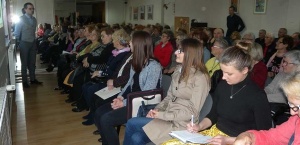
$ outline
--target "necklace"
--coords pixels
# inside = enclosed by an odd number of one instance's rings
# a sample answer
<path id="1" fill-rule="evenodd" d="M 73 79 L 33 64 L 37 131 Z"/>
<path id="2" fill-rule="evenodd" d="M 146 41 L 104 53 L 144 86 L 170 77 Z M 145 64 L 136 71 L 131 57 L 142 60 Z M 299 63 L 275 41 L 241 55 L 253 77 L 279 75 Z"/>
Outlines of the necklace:
<path id="1" fill-rule="evenodd" d="M 232 95 L 233 91 L 233 85 L 231 88 L 231 94 L 230 99 L 233 99 L 233 96 L 237 94 L 239 92 L 245 87 L 246 87 L 246 83 L 243 87 L 233 94 Z"/>

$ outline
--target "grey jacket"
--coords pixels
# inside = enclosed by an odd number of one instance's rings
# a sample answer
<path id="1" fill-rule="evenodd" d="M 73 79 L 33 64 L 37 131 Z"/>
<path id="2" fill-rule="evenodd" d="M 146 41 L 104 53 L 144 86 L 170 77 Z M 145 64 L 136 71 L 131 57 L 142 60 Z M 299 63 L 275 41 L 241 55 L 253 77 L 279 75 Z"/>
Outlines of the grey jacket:
<path id="1" fill-rule="evenodd" d="M 31 18 L 32 20 L 30 20 L 30 19 L 29 16 L 25 14 L 26 15 L 24 15 L 20 17 L 20 21 L 16 26 L 15 32 L 14 33 L 17 39 L 18 40 L 28 42 L 34 42 L 35 38 L 35 34 L 37 25 L 37 21 L 35 17 L 32 16 Z M 32 23 L 30 22 L 31 21 L 32 21 Z"/>
<path id="2" fill-rule="evenodd" d="M 158 80 L 161 86 L 162 72 L 162 68 L 159 62 L 156 61 L 152 59 L 150 59 L 149 62 L 149 64 L 144 67 L 140 73 L 139 78 L 139 85 L 142 91 L 154 89 L 156 89 L 158 82 Z M 133 83 L 133 77 L 135 73 L 131 65 L 129 81 L 127 83 L 120 93 L 119 96 L 122 96 L 128 87 L 132 87 Z M 122 97 L 126 98 L 126 96 L 124 96 Z"/>
<path id="3" fill-rule="evenodd" d="M 287 98 L 285 96 L 283 91 L 280 87 L 280 82 L 281 82 L 286 78 L 287 74 L 281 71 L 281 72 L 278 73 L 269 85 L 264 88 L 266 89 L 264 89 L 267 95 L 268 101 L 274 103 L 283 103 L 287 104 Z"/>

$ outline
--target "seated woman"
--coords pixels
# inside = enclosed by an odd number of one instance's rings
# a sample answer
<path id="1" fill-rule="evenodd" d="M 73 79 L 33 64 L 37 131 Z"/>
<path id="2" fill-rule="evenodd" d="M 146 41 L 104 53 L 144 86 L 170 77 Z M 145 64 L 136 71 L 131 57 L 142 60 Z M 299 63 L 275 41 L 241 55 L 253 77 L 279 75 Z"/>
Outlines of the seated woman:
<path id="1" fill-rule="evenodd" d="M 175 52 L 176 56 L 176 62 L 181 64 L 176 69 L 172 77 L 172 81 L 166 97 L 163 101 L 156 106 L 154 110 L 150 110 L 146 117 L 141 117 L 133 118 L 127 121 L 124 141 L 124 145 L 140 145 L 145 144 L 151 141 L 156 144 L 160 144 L 164 141 L 171 138 L 169 135 L 170 132 L 176 130 L 182 130 L 186 128 L 187 123 L 189 123 L 192 115 L 195 116 L 195 121 L 199 123 L 199 113 L 208 94 L 210 88 L 209 77 L 202 58 L 203 56 L 203 45 L 195 39 L 188 38 L 190 39 L 184 39 L 181 43 L 182 47 Z"/>
<path id="2" fill-rule="evenodd" d="M 299 120 L 300 114 L 299 108 L 300 110 L 300 76 L 299 72 L 297 72 L 293 74 L 288 76 L 284 81 L 279 83 L 282 85 L 280 85 L 283 90 L 284 94 L 286 94 L 290 109 L 290 114 L 291 112 L 292 117 L 289 118 L 288 121 L 275 128 L 273 128 L 269 130 L 263 130 L 259 131 L 251 130 L 243 133 L 239 135 L 236 139 L 234 143 L 234 145 L 285 145 L 299 145 L 300 143 L 299 137 L 300 135 L 299 128 L 300 124 Z M 293 64 L 286 64 L 289 65 L 295 65 Z M 300 65 L 299 63 L 296 65 Z"/>
<path id="3" fill-rule="evenodd" d="M 121 125 L 127 122 L 127 108 L 125 103 L 126 99 L 128 93 L 133 92 L 150 90 L 155 89 L 161 86 L 161 80 L 162 76 L 161 67 L 160 63 L 154 59 L 153 50 L 152 40 L 150 34 L 144 31 L 135 31 L 132 36 L 132 42 L 130 45 L 133 53 L 131 70 L 129 80 L 116 99 L 114 99 L 112 103 L 110 102 L 103 105 L 96 110 L 95 115 L 95 123 L 100 134 L 102 138 L 102 144 L 116 145 L 120 144 L 118 134 L 114 127 L 118 125 Z"/>
<path id="4" fill-rule="evenodd" d="M 90 102 L 92 97 L 95 92 L 107 86 L 106 83 L 108 79 L 111 79 L 113 74 L 122 62 L 125 56 L 129 55 L 130 54 L 130 50 L 129 46 L 130 36 L 122 29 L 118 30 L 111 35 L 111 34 L 113 30 L 110 28 L 104 28 L 101 33 L 102 37 L 102 41 L 104 45 L 105 44 L 111 43 L 112 39 L 113 40 L 113 44 L 116 49 L 115 49 L 111 52 L 114 54 L 110 57 L 107 63 L 107 67 L 104 69 L 97 71 L 94 72 L 92 76 L 92 80 L 91 81 L 86 83 L 82 86 L 83 94 L 79 100 L 77 100 L 77 105 L 75 105 L 79 108 L 85 108 L 90 107 Z M 93 124 L 94 120 L 93 114 L 92 116 L 91 114 L 87 121 L 83 122 L 84 125 L 89 125 Z"/>
<path id="5" fill-rule="evenodd" d="M 286 36 L 279 38 L 277 42 L 276 43 L 276 47 L 275 47 L 277 51 L 272 55 L 267 64 L 268 72 L 268 77 L 273 78 L 275 77 L 278 72 L 279 74 L 280 66 L 281 62 L 284 54 L 289 50 L 292 48 L 293 44 L 293 38 L 290 36 L 286 35 Z"/>
<path id="6" fill-rule="evenodd" d="M 100 43 L 101 37 L 101 30 L 99 29 L 94 29 L 91 34 L 89 40 L 93 41 L 92 42 L 91 44 L 86 47 L 86 48 L 76 55 L 77 61 L 79 64 L 79 69 L 81 73 L 77 73 L 74 78 L 73 85 L 72 89 L 70 90 L 69 99 L 65 101 L 69 103 L 72 102 L 76 101 L 81 97 L 82 91 L 82 85 L 90 80 L 91 76 L 91 74 L 95 71 L 106 67 L 106 62 L 107 64 L 108 58 L 113 54 L 111 53 L 114 48 L 111 42 L 105 45 Z M 76 107 L 71 110 L 75 112 L 79 112 L 86 108 L 84 108 Z M 95 60 L 89 63 L 87 60 L 89 58 L 98 58 L 98 57 L 102 59 L 93 59 Z"/>
<path id="7" fill-rule="evenodd" d="M 257 43 L 253 43 L 251 48 L 250 53 L 252 59 L 252 63 L 253 69 L 252 68 L 250 76 L 254 83 L 255 83 L 262 89 L 264 89 L 266 80 L 267 78 L 267 68 L 264 62 L 263 61 L 263 53 L 261 45 Z"/>
<path id="8" fill-rule="evenodd" d="M 210 112 L 199 124 L 193 125 L 190 122 L 187 126 L 187 131 L 194 132 L 202 131 L 201 134 L 211 136 L 214 138 L 208 140 L 209 144 L 232 144 L 234 141 L 234 137 L 243 132 L 250 129 L 267 129 L 271 128 L 272 124 L 269 105 L 265 94 L 250 78 L 248 74 L 252 63 L 251 57 L 245 50 L 235 47 L 227 48 L 220 58 L 220 65 L 223 72 L 223 79 L 225 80 L 220 82 L 217 87 L 213 97 L 213 105 Z M 180 140 L 174 139 L 164 143 L 163 145 L 173 145 L 184 144 Z"/>
<path id="9" fill-rule="evenodd" d="M 174 48 L 175 50 L 176 43 L 174 39 L 174 35 L 172 31 L 170 30 L 164 30 L 161 37 L 161 42 L 157 45 L 156 46 L 154 50 L 154 55 L 156 59 L 158 59 L 162 67 L 165 68 L 169 65 L 171 61 L 171 57 L 173 50 Z"/>
<path id="10" fill-rule="evenodd" d="M 230 37 L 230 41 L 232 45 L 234 45 L 239 41 L 241 40 L 241 36 L 239 32 L 238 31 L 234 31 L 234 33 L 233 31 Z"/>
<path id="11" fill-rule="evenodd" d="M 268 86 L 265 87 L 265 91 L 267 95 L 268 100 L 270 103 L 271 108 L 273 117 L 275 121 L 275 124 L 279 124 L 287 120 L 285 120 L 277 122 L 276 116 L 283 114 L 288 106 L 287 101 L 285 95 L 280 86 L 280 82 L 282 82 L 287 76 L 296 72 L 300 71 L 300 51 L 298 50 L 292 50 L 284 54 L 281 66 L 282 66 L 282 71 L 279 72 Z"/>
<path id="12" fill-rule="evenodd" d="M 202 30 L 198 30 L 198 29 L 194 31 L 191 34 L 191 38 L 197 39 L 199 41 L 203 44 L 204 54 L 203 53 L 204 57 L 203 58 L 205 64 L 210 58 L 211 56 L 211 54 L 207 47 L 206 48 L 207 44 L 206 44 L 208 40 L 209 39 L 207 34 Z"/>
<path id="13" fill-rule="evenodd" d="M 169 75 L 173 74 L 178 63 L 176 61 L 176 56 L 175 52 L 176 50 L 181 48 L 181 44 L 180 46 L 181 41 L 187 38 L 188 37 L 186 33 L 180 32 L 178 34 L 177 32 L 176 41 L 176 48 L 178 49 L 173 49 L 173 53 L 171 57 L 171 64 L 166 68 L 165 68 L 163 73 Z"/>

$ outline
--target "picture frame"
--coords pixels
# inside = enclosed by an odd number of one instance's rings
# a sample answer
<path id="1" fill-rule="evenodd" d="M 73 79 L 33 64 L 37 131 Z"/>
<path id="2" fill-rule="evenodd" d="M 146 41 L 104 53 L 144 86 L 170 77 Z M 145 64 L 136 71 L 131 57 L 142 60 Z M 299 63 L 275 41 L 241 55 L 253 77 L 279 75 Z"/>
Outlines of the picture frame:
<path id="1" fill-rule="evenodd" d="M 145 20 L 145 5 L 139 7 L 140 16 L 140 20 Z"/>
<path id="2" fill-rule="evenodd" d="M 147 5 L 147 20 L 153 20 L 153 5 Z"/>
<path id="3" fill-rule="evenodd" d="M 239 0 L 230 0 L 230 6 L 236 7 L 235 8 L 235 13 L 238 13 L 239 11 Z"/>
<path id="4" fill-rule="evenodd" d="M 254 0 L 254 14 L 265 14 L 266 12 L 267 4 L 267 0 Z"/>
<path id="5" fill-rule="evenodd" d="M 133 7 L 133 20 L 138 20 L 139 13 L 137 12 L 139 12 L 139 8 L 137 7 Z"/>

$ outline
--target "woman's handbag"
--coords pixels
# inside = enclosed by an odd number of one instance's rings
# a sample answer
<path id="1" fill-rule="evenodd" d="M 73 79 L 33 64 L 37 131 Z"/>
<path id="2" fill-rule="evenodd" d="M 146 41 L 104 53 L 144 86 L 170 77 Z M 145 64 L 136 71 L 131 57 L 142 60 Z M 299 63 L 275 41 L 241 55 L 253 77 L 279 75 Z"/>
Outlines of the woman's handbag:
<path id="1" fill-rule="evenodd" d="M 151 90 L 144 91 L 129 93 L 127 96 L 127 119 L 129 119 L 133 117 L 136 117 L 139 109 L 142 104 L 142 101 L 145 105 L 144 106 L 144 109 L 142 105 L 141 112 L 140 116 L 146 116 L 149 110 L 153 109 L 153 106 L 155 107 L 155 106 L 163 100 L 163 89 L 155 89 Z M 151 104 L 152 106 L 150 106 Z"/>
<path id="2" fill-rule="evenodd" d="M 157 105 L 158 104 L 153 104 L 145 105 L 145 102 L 144 101 L 140 102 L 143 104 L 139 107 L 137 114 L 137 117 L 146 117 L 148 113 L 151 109 L 154 109 Z"/>

